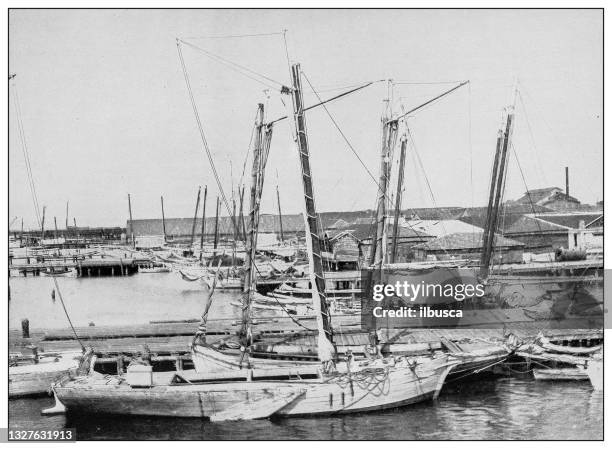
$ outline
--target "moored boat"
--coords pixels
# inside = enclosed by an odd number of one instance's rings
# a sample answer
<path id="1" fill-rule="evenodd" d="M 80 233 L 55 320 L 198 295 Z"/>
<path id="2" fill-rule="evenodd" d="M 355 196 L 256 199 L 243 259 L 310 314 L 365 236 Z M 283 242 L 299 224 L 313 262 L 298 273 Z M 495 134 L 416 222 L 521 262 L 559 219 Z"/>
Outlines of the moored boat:
<path id="1" fill-rule="evenodd" d="M 61 268 L 55 269 L 55 267 L 48 267 L 47 269 L 40 272 L 40 276 L 57 277 L 77 277 L 77 270 L 73 268 Z"/>
<path id="2" fill-rule="evenodd" d="M 263 104 L 259 104 L 255 134 L 249 223 L 242 302 L 242 326 L 240 332 L 240 353 L 233 355 L 223 354 L 206 344 L 206 321 L 219 275 L 219 266 L 207 297 L 201 322 L 192 342 L 192 356 L 195 369 L 156 373 L 148 363 L 134 362 L 128 366 L 127 373 L 114 376 L 103 376 L 95 373 L 61 380 L 55 384 L 54 390 L 58 404 L 63 404 L 69 412 L 204 417 L 215 420 L 257 419 L 276 415 L 283 416 L 318 415 L 379 410 L 411 404 L 437 397 L 449 372 L 459 361 L 441 352 L 413 358 L 404 356 L 388 357 L 377 356 L 358 361 L 349 353 L 344 360 L 339 360 L 334 342 L 321 259 L 321 233 L 314 204 L 299 63 L 292 66 L 294 116 L 301 167 L 306 212 L 304 216 L 310 270 L 311 302 L 317 322 L 317 363 L 258 360 L 251 356 L 253 300 L 256 286 L 255 259 L 263 174 L 272 134 L 272 123 L 264 123 Z"/>
<path id="3" fill-rule="evenodd" d="M 148 373 L 146 385 L 139 382 L 130 385 L 129 372 L 125 377 L 96 375 L 79 377 L 56 384 L 53 388 L 57 398 L 70 411 L 97 413 L 186 417 L 204 417 L 212 419 L 232 419 L 232 411 L 237 413 L 242 409 L 254 407 L 266 400 L 280 403 L 280 407 L 267 415 L 289 416 L 334 414 L 378 410 L 406 405 L 437 397 L 448 373 L 456 363 L 441 353 L 438 357 L 417 359 L 399 358 L 399 361 L 378 360 L 369 362 L 339 364 L 336 372 L 324 373 L 320 366 L 304 365 L 297 367 L 227 371 L 214 375 L 200 375 L 195 370 L 167 373 Z M 291 394 L 291 399 L 287 401 L 286 394 Z M 239 419 L 251 419 L 247 415 Z"/>
<path id="4" fill-rule="evenodd" d="M 10 360 L 8 380 L 9 384 L 9 398 L 13 398 L 25 396 L 43 395 L 49 393 L 53 383 L 61 377 L 67 375 L 69 370 L 77 367 L 81 354 L 80 352 L 66 352 L 64 353 L 42 354 L 31 357 L 24 358 L 19 354 L 15 354 Z"/>
<path id="5" fill-rule="evenodd" d="M 138 273 L 166 273 L 171 272 L 171 268 L 168 264 L 164 263 L 151 263 L 147 264 L 138 264 Z"/>

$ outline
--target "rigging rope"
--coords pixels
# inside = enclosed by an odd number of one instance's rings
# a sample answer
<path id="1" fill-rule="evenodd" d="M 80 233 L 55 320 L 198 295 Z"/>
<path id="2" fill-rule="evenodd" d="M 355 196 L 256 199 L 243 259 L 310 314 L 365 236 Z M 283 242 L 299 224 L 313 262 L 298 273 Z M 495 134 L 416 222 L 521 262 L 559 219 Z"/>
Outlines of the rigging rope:
<path id="1" fill-rule="evenodd" d="M 542 169 L 541 163 L 538 154 L 536 146 L 533 132 L 523 99 L 522 95 L 520 90 L 517 90 L 518 94 L 519 100 L 521 104 L 523 112 L 529 133 L 532 147 L 533 151 L 540 174 L 544 180 L 547 185 L 548 183 L 544 172 Z"/>
<path id="2" fill-rule="evenodd" d="M 247 77 L 274 90 L 283 91 L 288 88 L 283 83 L 279 82 L 267 76 L 234 62 L 221 57 L 189 42 L 177 38 L 177 44 L 181 43 L 191 47 L 196 50 L 201 52 L 205 55 L 219 63 L 227 66 Z M 266 82 L 254 77 L 258 77 L 269 81 Z M 279 86 L 278 88 L 269 83 L 272 83 Z M 251 75 L 247 74 L 246 72 L 250 73 Z"/>
<path id="3" fill-rule="evenodd" d="M 526 190 L 526 192 L 529 192 L 528 185 L 527 187 L 526 179 L 515 148 L 513 144 L 511 143 L 512 150 L 520 172 L 522 180 Z M 540 235 L 542 233 L 542 229 L 539 220 L 536 215 L 535 207 L 532 201 L 530 193 L 527 193 L 528 201 L 529 199 L 530 206 L 534 215 L 534 220 L 538 227 Z M 549 256 L 549 261 L 553 261 L 550 258 Z"/>
<path id="4" fill-rule="evenodd" d="M 16 84 L 13 80 L 13 95 L 16 112 L 20 138 L 22 145 L 22 149 L 26 163 L 26 168 L 33 201 L 35 210 L 35 216 L 39 227 L 42 228 L 42 220 L 40 216 L 38 199 L 33 176 L 28 148 L 27 147 L 21 114 L 21 110 L 17 92 Z M 85 348 L 76 331 L 71 320 L 64 302 L 57 280 L 53 275 L 52 278 L 63 309 L 72 331 L 81 347 L 84 351 Z M 41 238 L 41 246 L 44 238 L 44 234 Z"/>
<path id="5" fill-rule="evenodd" d="M 22 147 L 22 151 L 24 158 L 29 187 L 31 192 L 35 213 L 35 217 L 38 223 L 39 227 L 42 227 L 42 222 L 40 214 L 40 207 L 36 191 L 34 178 L 31 166 L 30 157 L 24 130 L 21 112 L 16 83 L 13 81 L 12 85 L 13 87 L 13 97 L 17 120 L 18 132 Z"/>
<path id="6" fill-rule="evenodd" d="M 212 169 L 221 197 L 233 224 L 234 228 L 238 229 L 226 196 L 224 191 L 217 171 L 214 162 L 209 146 L 204 133 L 203 126 L 200 119 L 198 110 L 193 93 L 189 77 L 183 56 L 181 46 L 181 41 L 177 39 L 177 48 L 181 65 L 183 72 L 189 96 L 203 145 Z"/>
<path id="7" fill-rule="evenodd" d="M 234 38 L 257 37 L 280 35 L 284 32 L 271 32 L 269 33 L 259 33 L 251 34 L 229 35 L 221 35 L 203 36 L 199 36 L 185 37 L 182 39 L 195 39 L 193 40 L 202 39 L 219 39 Z"/>
<path id="8" fill-rule="evenodd" d="M 430 85 L 451 84 L 455 84 L 463 82 L 459 80 L 447 81 L 427 82 L 405 81 L 396 81 L 394 80 L 393 84 L 398 85 Z"/>
<path id="9" fill-rule="evenodd" d="M 60 299 L 61 304 L 63 309 L 72 331 L 75 336 L 76 339 L 81 347 L 83 351 L 85 351 L 85 347 L 81 340 L 80 339 L 75 329 L 67 310 L 60 290 L 59 285 L 55 276 L 51 276 L 55 285 L 56 290 Z"/>
<path id="10" fill-rule="evenodd" d="M 380 189 L 380 185 L 372 173 L 365 164 L 344 133 L 334 118 L 325 104 L 321 104 L 332 122 L 342 137 L 349 148 L 353 153 L 363 167 L 379 189 Z M 302 73 L 307 82 L 319 101 L 322 102 L 322 100 L 318 93 L 314 88 L 306 74 L 302 70 Z"/>
<path id="11" fill-rule="evenodd" d="M 407 134 L 410 140 L 413 151 L 416 156 L 416 159 L 420 167 L 426 182 L 427 187 L 432 201 L 433 206 L 438 209 L 434 194 L 425 169 L 416 146 L 412 133 L 407 126 Z M 448 235 L 446 228 L 444 224 L 444 217 L 439 220 L 445 236 Z M 443 250 L 447 256 L 449 255 L 444 245 L 441 246 Z"/>
<path id="12" fill-rule="evenodd" d="M 283 36 L 284 45 L 286 58 L 288 66 L 288 70 L 290 74 L 291 72 L 291 66 L 289 54 L 288 49 L 286 34 L 287 33 L 287 29 L 284 29 L 282 34 Z"/>

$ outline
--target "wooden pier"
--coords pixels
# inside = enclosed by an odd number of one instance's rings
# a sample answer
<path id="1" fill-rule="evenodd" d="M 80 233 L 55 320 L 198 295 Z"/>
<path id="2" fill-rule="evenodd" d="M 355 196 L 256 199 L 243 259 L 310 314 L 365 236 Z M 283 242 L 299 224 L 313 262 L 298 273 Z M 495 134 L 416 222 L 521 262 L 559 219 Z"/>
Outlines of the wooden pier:
<path id="1" fill-rule="evenodd" d="M 526 341 L 532 339 L 541 333 L 557 344 L 569 346 L 593 346 L 603 343 L 603 331 L 599 329 L 573 329 L 569 327 L 562 328 L 555 322 L 533 320 L 522 315 L 522 310 L 510 309 L 502 311 L 508 322 L 506 328 L 460 328 L 438 329 L 420 328 L 398 329 L 382 329 L 378 333 L 383 349 L 393 353 L 391 345 L 399 345 L 407 350 L 411 344 L 415 348 L 439 349 L 443 340 L 454 342 L 477 341 L 501 342 L 509 332 Z M 153 354 L 180 354 L 189 352 L 189 347 L 199 323 L 196 318 L 179 321 L 150 324 L 77 327 L 75 331 L 84 345 L 92 347 L 101 356 L 112 354 L 134 355 L 142 352 L 145 344 Z M 309 348 L 314 351 L 316 347 L 316 325 L 314 317 L 293 317 L 300 323 L 299 327 L 292 319 L 276 318 L 255 321 L 254 336 L 259 348 L 273 351 L 283 346 Z M 67 351 L 81 349 L 71 328 L 51 329 L 34 328 L 30 332 L 30 338 L 24 338 L 19 330 L 9 330 L 9 346 L 11 351 L 21 351 L 29 345 L 36 345 L 43 351 Z M 368 332 L 362 330 L 359 315 L 338 315 L 333 317 L 334 329 L 334 339 L 339 348 L 349 349 L 359 354 L 369 342 Z M 240 327 L 238 320 L 225 319 L 221 320 L 209 320 L 207 327 L 207 340 L 211 343 L 234 339 Z M 500 318 L 496 311 L 492 311 L 492 317 Z"/>
<path id="2" fill-rule="evenodd" d="M 134 258 L 86 258 L 82 256 L 68 257 L 47 257 L 37 262 L 22 264 L 14 264 L 9 267 L 9 276 L 17 274 L 24 276 L 40 276 L 41 274 L 58 275 L 60 276 L 73 270 L 76 270 L 76 277 L 120 276 L 128 276 L 138 272 L 138 265 L 143 264 L 150 263 L 150 259 Z"/>

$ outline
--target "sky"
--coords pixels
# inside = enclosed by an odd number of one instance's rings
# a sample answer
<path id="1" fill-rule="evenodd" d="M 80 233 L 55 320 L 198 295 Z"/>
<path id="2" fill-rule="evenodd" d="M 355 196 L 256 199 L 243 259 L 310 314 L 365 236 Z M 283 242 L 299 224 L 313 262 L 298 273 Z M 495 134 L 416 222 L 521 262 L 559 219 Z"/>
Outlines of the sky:
<path id="1" fill-rule="evenodd" d="M 486 205 L 496 138 L 504 108 L 512 104 L 515 84 L 519 90 L 515 102 L 515 122 L 505 195 L 508 200 L 520 197 L 526 188 L 565 187 L 564 166 L 569 166 L 571 194 L 587 204 L 603 199 L 603 87 L 602 12 L 597 10 L 11 10 L 9 14 L 9 72 L 17 74 L 8 91 L 18 93 L 22 122 L 40 207 L 46 205 L 47 224 L 56 215 L 60 229 L 64 226 L 67 200 L 70 218 L 80 226 L 124 226 L 128 215 L 127 194 L 131 194 L 133 218 L 161 218 L 160 198 L 163 194 L 166 217 L 192 217 L 198 186 L 208 185 L 207 216 L 212 216 L 218 188 L 198 130 L 177 50 L 177 38 L 269 78 L 263 85 L 191 46 L 182 45 L 182 52 L 207 143 L 226 195 L 251 180 L 248 156 L 257 103 L 264 103 L 268 121 L 292 112 L 291 98 L 279 93 L 279 85 L 290 85 L 288 61 L 302 64 L 305 104 L 313 104 L 364 82 L 377 81 L 365 89 L 306 113 L 317 209 L 322 212 L 372 209 L 375 204 L 380 157 L 381 117 L 388 103 L 395 114 L 420 104 L 466 79 L 470 83 L 408 118 L 399 131 L 411 135 L 406 162 L 403 207 Z M 261 212 L 273 213 L 277 211 L 276 188 L 278 184 L 283 213 L 300 213 L 303 208 L 302 187 L 292 119 L 275 123 L 266 176 Z M 9 106 L 9 218 L 15 230 L 23 217 L 25 229 L 37 227 L 13 100 Z"/>

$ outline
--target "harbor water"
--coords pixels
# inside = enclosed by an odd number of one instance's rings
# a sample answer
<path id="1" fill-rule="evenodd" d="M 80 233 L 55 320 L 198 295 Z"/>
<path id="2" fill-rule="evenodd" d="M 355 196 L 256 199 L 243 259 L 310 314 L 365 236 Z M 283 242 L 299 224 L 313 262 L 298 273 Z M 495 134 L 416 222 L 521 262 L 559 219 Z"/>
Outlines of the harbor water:
<path id="1" fill-rule="evenodd" d="M 603 394 L 592 390 L 588 382 L 542 382 L 527 378 L 501 378 L 477 382 L 446 385 L 437 401 L 378 412 L 317 418 L 299 418 L 223 423 L 213 423 L 196 419 L 96 416 L 42 416 L 40 412 L 54 403 L 50 397 L 9 400 L 9 424 L 12 429 L 34 429 L 57 430 L 76 427 L 77 439 L 141 439 L 160 440 L 169 439 L 210 440 L 233 439 L 437 439 L 603 439 Z M 141 274 L 128 277 L 100 278 L 60 278 L 58 282 L 65 302 L 75 326 L 149 323 L 156 320 L 182 320 L 199 318 L 204 297 L 198 282 L 184 282 L 177 273 Z M 16 278 L 10 278 L 9 326 L 12 330 L 20 328 L 21 319 L 29 318 L 31 328 L 65 328 L 67 324 L 60 303 L 51 299 L 51 292 L 55 287 L 52 279 L 43 277 Z M 239 294 L 220 292 L 216 296 L 209 316 L 231 320 L 237 318 L 237 312 L 229 303 Z"/>

